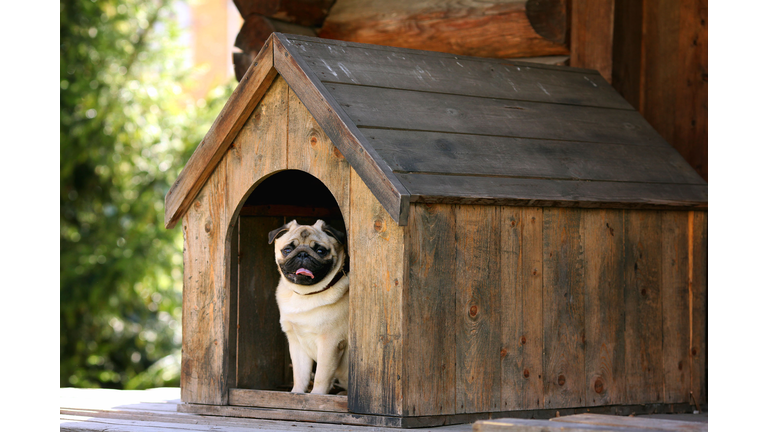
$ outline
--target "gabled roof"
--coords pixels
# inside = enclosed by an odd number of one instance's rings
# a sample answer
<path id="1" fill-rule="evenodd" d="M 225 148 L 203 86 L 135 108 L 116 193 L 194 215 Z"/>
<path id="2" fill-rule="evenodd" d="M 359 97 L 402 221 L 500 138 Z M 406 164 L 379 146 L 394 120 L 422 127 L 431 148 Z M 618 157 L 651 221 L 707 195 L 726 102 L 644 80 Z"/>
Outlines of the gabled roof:
<path id="1" fill-rule="evenodd" d="M 166 196 L 166 227 L 172 227 L 185 212 L 276 75 L 280 73 L 382 205 L 398 223 L 405 226 L 410 202 L 633 208 L 694 208 L 707 206 L 707 184 L 659 134 L 596 71 L 353 43 L 276 33 L 271 36 Z"/>

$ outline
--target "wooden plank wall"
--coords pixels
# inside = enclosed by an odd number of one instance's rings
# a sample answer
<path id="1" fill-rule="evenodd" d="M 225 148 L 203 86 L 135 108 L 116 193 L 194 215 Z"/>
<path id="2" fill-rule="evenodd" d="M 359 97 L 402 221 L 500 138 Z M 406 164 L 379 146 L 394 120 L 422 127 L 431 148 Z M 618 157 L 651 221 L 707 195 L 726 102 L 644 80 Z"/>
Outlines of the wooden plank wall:
<path id="1" fill-rule="evenodd" d="M 471 206 L 440 204 L 415 204 L 407 227 L 406 246 L 409 263 L 409 284 L 403 294 L 403 415 L 428 415 L 649 403 L 692 403 L 689 392 L 701 403 L 706 397 L 706 212 Z"/>
<path id="2" fill-rule="evenodd" d="M 182 342 L 182 400 L 186 402 L 219 405 L 227 403 L 228 387 L 272 388 L 282 380 L 285 374 L 283 360 L 263 354 L 270 350 L 281 352 L 282 337 L 275 312 L 264 311 L 254 314 L 256 305 L 269 303 L 273 298 L 273 290 L 266 292 L 259 287 L 276 286 L 275 275 L 256 275 L 246 263 L 265 255 L 265 248 L 255 248 L 258 237 L 277 226 L 284 219 L 269 217 L 246 217 L 239 219 L 236 214 L 258 182 L 269 174 L 285 169 L 301 169 L 320 179 L 334 195 L 345 220 L 349 220 L 349 193 L 350 167 L 282 78 L 278 76 L 245 123 L 220 163 L 183 218 L 183 229 L 185 237 L 183 337 Z M 246 257 L 244 266 L 238 273 L 239 265 L 227 266 L 231 258 L 237 259 L 238 255 Z M 239 231 L 245 236 L 240 243 L 231 240 Z M 267 338 L 262 335 L 265 327 L 271 329 Z"/>

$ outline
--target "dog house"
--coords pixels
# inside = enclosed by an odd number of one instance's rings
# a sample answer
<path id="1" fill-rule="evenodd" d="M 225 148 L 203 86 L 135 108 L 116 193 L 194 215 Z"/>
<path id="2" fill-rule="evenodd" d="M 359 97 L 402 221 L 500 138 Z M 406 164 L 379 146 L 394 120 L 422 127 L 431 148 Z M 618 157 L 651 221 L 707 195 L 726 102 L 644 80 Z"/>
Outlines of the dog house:
<path id="1" fill-rule="evenodd" d="M 577 412 L 685 411 L 707 404 L 707 184 L 596 71 L 273 34 L 166 196 L 166 227 L 181 223 L 184 234 L 183 337 L 180 410 L 203 414 L 402 427 L 432 426 L 499 417 L 544 417 Z M 291 394 L 290 360 L 273 294 L 279 277 L 266 233 L 294 217 L 305 223 L 320 218 L 347 232 L 351 282 L 349 327 L 350 373 L 348 395 Z"/>

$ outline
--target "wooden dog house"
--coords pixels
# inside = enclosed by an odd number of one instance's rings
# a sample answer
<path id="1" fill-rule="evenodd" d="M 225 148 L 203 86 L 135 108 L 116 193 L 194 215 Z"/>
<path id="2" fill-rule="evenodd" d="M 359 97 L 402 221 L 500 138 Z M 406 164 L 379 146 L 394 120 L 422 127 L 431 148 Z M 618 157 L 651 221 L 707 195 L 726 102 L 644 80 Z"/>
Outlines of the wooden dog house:
<path id="1" fill-rule="evenodd" d="M 405 427 L 449 424 L 503 416 L 543 417 L 576 412 L 685 411 L 706 403 L 707 184 L 596 71 L 273 34 L 166 196 L 166 227 L 182 224 L 184 236 L 182 411 L 206 414 Z M 350 384 L 347 396 L 290 395 L 290 363 L 274 297 L 278 274 L 266 233 L 292 218 L 312 222 L 318 217 L 347 230 L 350 261 Z"/>

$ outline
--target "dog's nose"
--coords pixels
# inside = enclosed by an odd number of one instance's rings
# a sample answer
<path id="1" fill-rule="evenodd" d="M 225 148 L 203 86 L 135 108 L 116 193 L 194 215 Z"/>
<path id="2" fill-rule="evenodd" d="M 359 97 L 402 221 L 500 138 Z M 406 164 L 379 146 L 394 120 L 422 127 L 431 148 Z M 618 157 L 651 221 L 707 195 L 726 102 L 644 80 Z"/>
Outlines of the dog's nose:
<path id="1" fill-rule="evenodd" d="M 297 258 L 303 258 L 301 259 L 308 258 L 309 255 L 307 254 L 308 253 L 303 251 L 297 254 Z"/>

